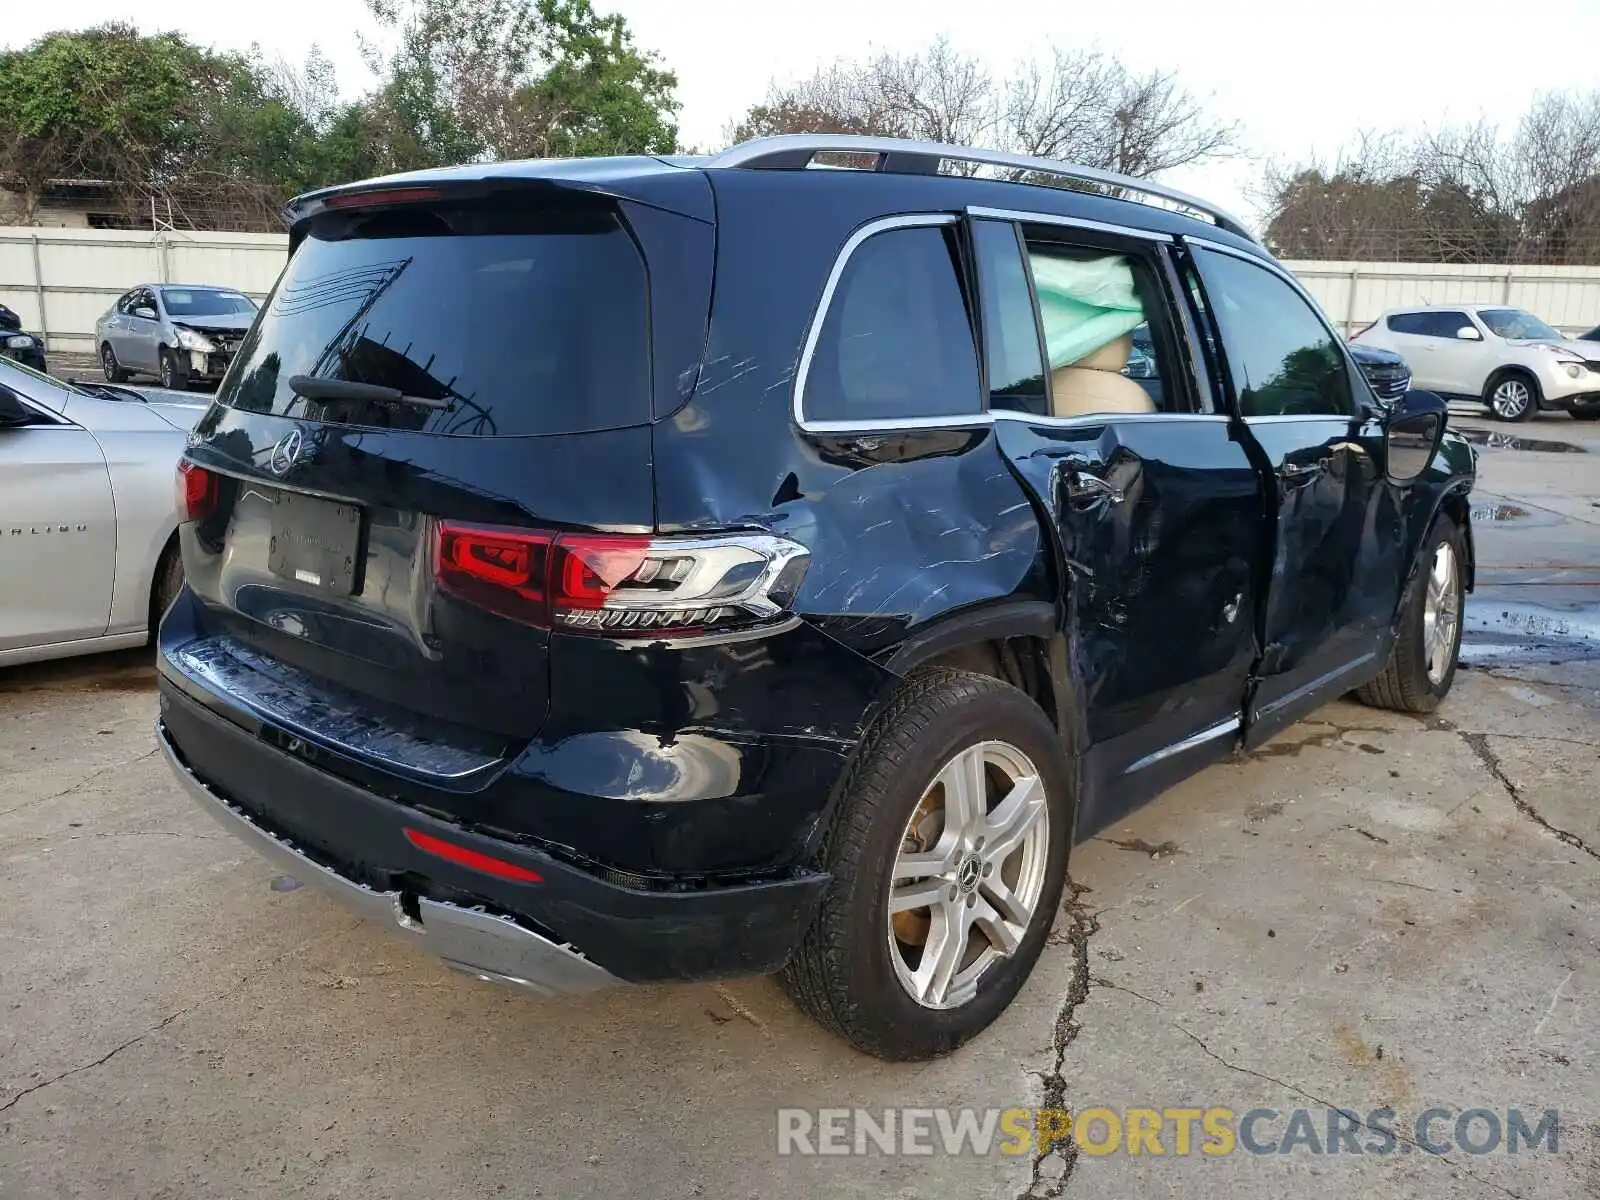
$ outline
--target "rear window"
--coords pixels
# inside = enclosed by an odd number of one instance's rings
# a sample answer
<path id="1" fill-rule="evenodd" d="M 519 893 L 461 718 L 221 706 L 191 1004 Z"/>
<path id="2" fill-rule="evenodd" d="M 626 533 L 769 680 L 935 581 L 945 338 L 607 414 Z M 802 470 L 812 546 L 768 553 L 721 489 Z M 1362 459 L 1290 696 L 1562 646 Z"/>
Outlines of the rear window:
<path id="1" fill-rule="evenodd" d="M 245 342 L 219 398 L 239 410 L 452 435 L 505 436 L 582 432 L 648 422 L 652 409 L 646 272 L 639 251 L 613 211 L 585 209 L 547 213 L 463 208 L 338 212 L 319 217 L 297 250 Z M 291 390 L 290 379 L 300 375 L 373 384 L 446 405 L 434 406 L 304 398 Z"/>

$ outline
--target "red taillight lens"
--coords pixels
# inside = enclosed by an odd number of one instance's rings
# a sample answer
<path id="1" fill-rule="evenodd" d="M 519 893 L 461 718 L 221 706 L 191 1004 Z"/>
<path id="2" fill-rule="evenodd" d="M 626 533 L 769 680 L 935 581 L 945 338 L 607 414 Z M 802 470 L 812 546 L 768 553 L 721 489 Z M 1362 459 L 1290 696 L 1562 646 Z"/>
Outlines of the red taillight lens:
<path id="1" fill-rule="evenodd" d="M 440 521 L 437 536 L 436 571 L 440 588 L 474 605 L 528 624 L 548 627 L 547 581 L 552 535 L 543 532 L 494 527 L 469 526 Z"/>
<path id="2" fill-rule="evenodd" d="M 649 537 L 567 535 L 557 539 L 551 591 L 554 605 L 559 609 L 600 609 L 618 586 L 633 577 L 646 562 L 650 546 Z"/>
<path id="3" fill-rule="evenodd" d="M 537 627 L 622 637 L 685 635 L 763 624 L 783 617 L 804 573 L 808 552 L 796 543 L 764 533 L 657 539 L 647 535 L 568 534 L 440 521 L 437 526 L 436 571 L 440 589 L 478 607 Z"/>
<path id="4" fill-rule="evenodd" d="M 411 844 L 429 854 L 489 875 L 516 882 L 542 882 L 542 877 L 536 872 L 518 865 L 444 840 L 408 827 L 403 828 L 404 835 Z"/>
<path id="5" fill-rule="evenodd" d="M 185 460 L 179 460 L 175 482 L 175 500 L 179 521 L 199 521 L 214 515 L 218 507 L 220 491 L 220 478 L 213 472 Z"/>

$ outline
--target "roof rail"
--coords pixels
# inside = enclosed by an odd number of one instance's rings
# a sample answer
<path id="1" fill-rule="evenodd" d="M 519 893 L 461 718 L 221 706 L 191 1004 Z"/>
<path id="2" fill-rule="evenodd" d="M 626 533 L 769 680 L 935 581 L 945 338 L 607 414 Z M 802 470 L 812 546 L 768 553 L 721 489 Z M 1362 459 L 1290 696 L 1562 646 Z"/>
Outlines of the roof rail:
<path id="1" fill-rule="evenodd" d="M 845 134 L 787 134 L 746 141 L 712 157 L 706 165 L 719 168 L 798 169 L 810 166 L 816 155 L 827 153 L 874 155 L 876 172 L 935 174 L 940 160 L 960 161 L 1052 175 L 1118 189 L 1168 201 L 1202 215 L 1224 230 L 1258 245 L 1258 239 L 1238 220 L 1226 211 L 1206 201 L 1152 181 L 1085 166 L 1019 154 L 917 140 Z"/>

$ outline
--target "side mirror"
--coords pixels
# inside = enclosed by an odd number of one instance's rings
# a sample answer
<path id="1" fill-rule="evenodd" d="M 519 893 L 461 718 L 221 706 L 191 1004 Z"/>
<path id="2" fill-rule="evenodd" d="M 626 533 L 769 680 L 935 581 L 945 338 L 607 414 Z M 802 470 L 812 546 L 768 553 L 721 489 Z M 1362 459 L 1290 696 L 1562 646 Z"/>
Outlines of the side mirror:
<path id="1" fill-rule="evenodd" d="M 38 422 L 38 418 L 34 411 L 24 404 L 15 392 L 0 384 L 0 428 L 14 428 L 32 425 Z"/>
<path id="2" fill-rule="evenodd" d="M 1457 329 L 1455 337 L 1461 340 L 1482 340 L 1481 335 L 1475 327 L 1468 325 Z"/>
<path id="3" fill-rule="evenodd" d="M 1409 389 L 1388 414 L 1385 425 L 1386 471 L 1391 482 L 1402 484 L 1414 481 L 1426 470 L 1438 449 L 1446 426 L 1447 408 L 1445 401 L 1434 393 Z"/>
<path id="4" fill-rule="evenodd" d="M 157 316 L 156 312 L 151 308 L 144 306 L 134 309 L 134 315 L 137 317 L 150 320 L 155 320 Z"/>

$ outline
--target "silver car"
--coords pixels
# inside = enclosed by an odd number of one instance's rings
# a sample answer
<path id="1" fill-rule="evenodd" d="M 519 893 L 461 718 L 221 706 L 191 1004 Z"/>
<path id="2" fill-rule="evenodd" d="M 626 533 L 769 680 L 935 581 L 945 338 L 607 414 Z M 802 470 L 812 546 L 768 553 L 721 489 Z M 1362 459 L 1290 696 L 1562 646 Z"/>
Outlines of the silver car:
<path id="1" fill-rule="evenodd" d="M 135 374 L 156 375 L 164 388 L 181 389 L 193 382 L 220 380 L 258 311 L 254 300 L 238 290 L 204 286 L 149 284 L 136 287 L 124 294 L 96 323 L 96 343 L 107 382 L 122 383 Z"/>
<path id="2" fill-rule="evenodd" d="M 203 402 L 153 402 L 134 390 L 97 384 L 67 385 L 12 362 L 0 360 L 0 666 L 144 644 L 182 584 L 182 568 L 176 545 L 175 468 L 191 428 L 205 411 Z"/>
<path id="3" fill-rule="evenodd" d="M 1566 409 L 1575 419 L 1600 419 L 1600 345 L 1568 338 L 1532 314 L 1507 306 L 1465 305 L 1391 309 L 1351 341 L 1399 352 L 1413 371 L 1413 387 L 1442 395 L 1481 401 L 1502 421 L 1524 421 L 1541 409 Z"/>

